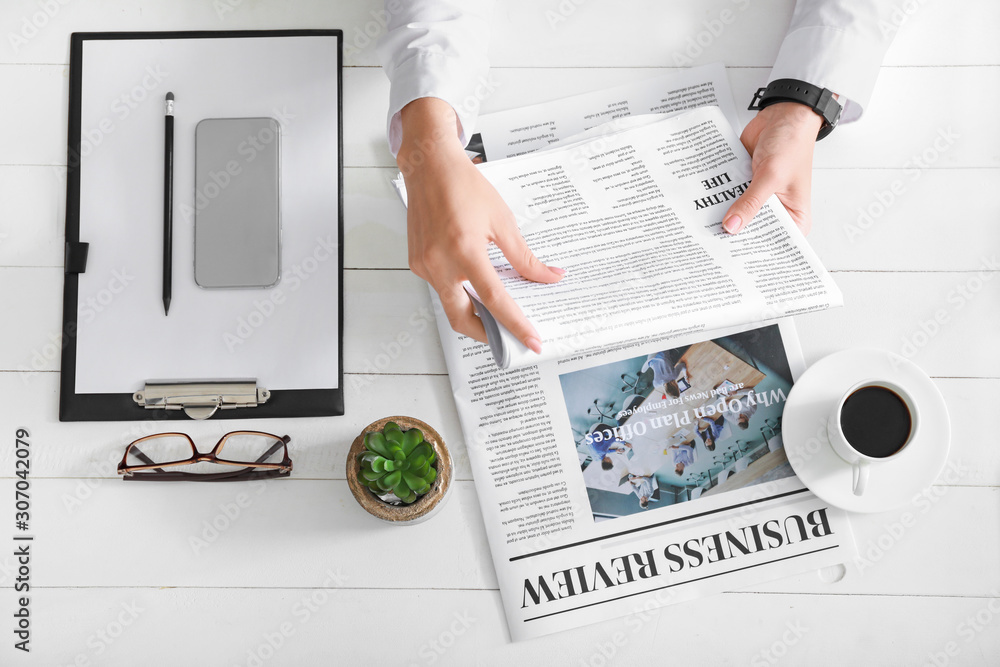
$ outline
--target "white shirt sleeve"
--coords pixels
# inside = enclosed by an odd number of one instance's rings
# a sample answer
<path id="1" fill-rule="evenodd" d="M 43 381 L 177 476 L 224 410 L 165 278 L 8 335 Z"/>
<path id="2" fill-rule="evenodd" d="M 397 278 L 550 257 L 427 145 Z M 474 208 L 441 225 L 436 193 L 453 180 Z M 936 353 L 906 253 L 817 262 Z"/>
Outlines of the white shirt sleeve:
<path id="1" fill-rule="evenodd" d="M 892 0 L 797 0 L 791 22 L 767 82 L 785 78 L 797 79 L 826 88 L 837 94 L 843 107 L 841 122 L 849 122 L 859 118 L 871 97 L 882 61 L 898 28 L 889 18 L 894 6 Z"/>
<path id="2" fill-rule="evenodd" d="M 379 42 L 378 53 L 390 82 L 390 100 L 387 124 L 387 135 L 392 155 L 398 152 L 402 137 L 400 110 L 413 100 L 424 97 L 439 98 L 449 103 L 456 111 L 460 124 L 459 137 L 464 147 L 469 141 L 469 131 L 474 127 L 481 101 L 474 91 L 488 88 L 486 77 L 489 69 L 488 49 L 494 0 L 476 0 L 472 2 L 457 0 L 386 0 L 385 9 L 389 16 L 387 32 Z"/>

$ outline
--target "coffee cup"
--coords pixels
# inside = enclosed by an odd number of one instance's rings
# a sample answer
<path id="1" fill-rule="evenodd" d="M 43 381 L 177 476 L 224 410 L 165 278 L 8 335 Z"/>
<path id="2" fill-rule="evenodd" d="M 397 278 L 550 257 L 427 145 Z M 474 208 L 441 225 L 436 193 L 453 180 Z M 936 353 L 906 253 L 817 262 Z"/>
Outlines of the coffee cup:
<path id="1" fill-rule="evenodd" d="M 897 459 L 906 454 L 917 432 L 919 420 L 917 407 L 907 391 L 894 383 L 877 379 L 870 379 L 855 384 L 841 396 L 829 418 L 827 430 L 830 443 L 835 452 L 845 461 L 853 465 L 853 493 L 858 496 L 863 495 L 868 484 L 870 466 L 883 464 Z"/>

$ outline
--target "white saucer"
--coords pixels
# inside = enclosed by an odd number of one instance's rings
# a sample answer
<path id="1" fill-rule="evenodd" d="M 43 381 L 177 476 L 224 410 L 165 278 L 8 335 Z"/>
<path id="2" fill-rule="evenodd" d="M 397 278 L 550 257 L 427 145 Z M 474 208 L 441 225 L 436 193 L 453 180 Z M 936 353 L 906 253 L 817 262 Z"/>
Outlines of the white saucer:
<path id="1" fill-rule="evenodd" d="M 793 386 L 784 407 L 782 425 L 785 451 L 795 473 L 810 490 L 826 502 L 849 511 L 867 513 L 886 511 L 905 505 L 936 479 L 947 459 L 950 442 L 950 422 L 945 402 L 933 381 L 915 364 L 891 352 L 872 349 L 850 349 L 830 355 L 812 365 Z M 854 384 L 873 378 L 890 381 L 898 385 L 910 394 L 919 410 L 919 426 L 913 441 L 894 459 L 871 464 L 867 488 L 862 496 L 855 496 L 852 489 L 852 466 L 833 451 L 827 435 L 827 421 L 839 398 Z"/>

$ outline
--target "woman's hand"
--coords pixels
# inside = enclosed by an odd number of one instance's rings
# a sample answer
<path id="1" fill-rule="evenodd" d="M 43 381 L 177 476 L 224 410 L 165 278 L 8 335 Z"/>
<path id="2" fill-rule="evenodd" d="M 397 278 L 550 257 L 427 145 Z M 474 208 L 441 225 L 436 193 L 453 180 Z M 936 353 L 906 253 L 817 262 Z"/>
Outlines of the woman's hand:
<path id="1" fill-rule="evenodd" d="M 488 243 L 495 242 L 515 270 L 529 280 L 551 284 L 561 279 L 566 271 L 545 265 L 536 258 L 522 238 L 513 214 L 494 188 L 470 161 L 459 141 L 457 115 L 449 104 L 437 98 L 422 98 L 409 103 L 401 112 L 403 139 L 396 160 L 404 178 L 408 200 L 407 223 L 409 266 L 414 273 L 428 282 L 439 295 L 452 329 L 485 343 L 485 331 L 462 284 L 467 279 L 495 318 L 526 346 L 537 353 L 541 351 L 540 336 L 504 288 L 487 254 Z"/>
<path id="2" fill-rule="evenodd" d="M 752 180 L 749 187 L 730 208 L 723 219 L 723 228 L 730 233 L 738 233 L 757 213 L 771 195 L 775 193 L 802 232 L 807 235 L 811 228 L 811 182 L 813 153 L 817 135 L 824 119 L 808 107 L 794 102 L 785 102 L 771 105 L 759 111 L 746 127 L 741 136 L 742 142 L 752 157 Z"/>

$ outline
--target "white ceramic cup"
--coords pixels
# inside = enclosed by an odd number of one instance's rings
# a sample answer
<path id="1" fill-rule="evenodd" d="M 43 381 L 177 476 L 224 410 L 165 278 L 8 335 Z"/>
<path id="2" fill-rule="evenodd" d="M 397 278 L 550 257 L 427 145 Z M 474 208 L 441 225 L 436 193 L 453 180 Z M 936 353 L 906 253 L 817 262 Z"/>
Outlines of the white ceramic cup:
<path id="1" fill-rule="evenodd" d="M 870 465 L 879 465 L 896 460 L 907 452 L 916 435 L 919 424 L 919 412 L 911 396 L 902 388 L 894 383 L 877 379 L 868 379 L 854 385 L 841 396 L 829 418 L 827 429 L 830 443 L 835 452 L 845 461 L 853 465 L 853 493 L 858 496 L 863 495 L 868 483 Z M 911 423 L 909 435 L 903 445 L 894 453 L 886 457 L 871 457 L 856 450 L 847 439 L 841 425 L 841 414 L 845 401 L 857 391 L 869 387 L 880 387 L 892 391 L 905 403 L 910 415 Z"/>

